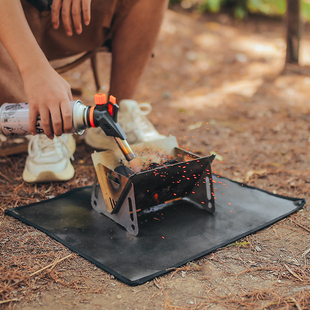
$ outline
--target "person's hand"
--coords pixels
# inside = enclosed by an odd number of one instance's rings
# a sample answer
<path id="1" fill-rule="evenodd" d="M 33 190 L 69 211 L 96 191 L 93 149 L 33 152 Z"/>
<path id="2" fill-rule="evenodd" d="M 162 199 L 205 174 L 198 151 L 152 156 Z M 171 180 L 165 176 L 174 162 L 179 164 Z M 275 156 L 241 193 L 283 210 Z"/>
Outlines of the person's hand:
<path id="1" fill-rule="evenodd" d="M 69 83 L 62 78 L 52 67 L 45 66 L 45 67 L 34 68 L 23 73 L 22 77 L 24 82 L 24 86 L 30 110 L 29 115 L 29 128 L 32 134 L 36 134 L 36 121 L 39 114 L 41 118 L 41 123 L 45 134 L 51 139 L 53 139 L 54 135 L 59 136 L 63 133 L 68 133 L 72 128 L 72 112 L 70 102 L 72 99 L 71 89 Z"/>
<path id="2" fill-rule="evenodd" d="M 89 25 L 91 18 L 91 0 L 53 0 L 51 8 L 51 19 L 54 29 L 58 29 L 60 22 L 60 10 L 61 12 L 61 17 L 67 36 L 73 36 L 72 23 L 77 34 L 81 34 L 83 29 L 82 26 L 82 16 L 85 26 Z"/>

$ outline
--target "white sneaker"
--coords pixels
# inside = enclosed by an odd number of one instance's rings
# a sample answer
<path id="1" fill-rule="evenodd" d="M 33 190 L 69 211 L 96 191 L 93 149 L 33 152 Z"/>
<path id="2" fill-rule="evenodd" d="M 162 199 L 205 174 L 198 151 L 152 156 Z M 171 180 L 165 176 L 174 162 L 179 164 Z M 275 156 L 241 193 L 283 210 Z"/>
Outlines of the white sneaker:
<path id="1" fill-rule="evenodd" d="M 152 141 L 167 138 L 163 135 L 159 134 L 152 124 L 145 116 L 150 113 L 152 109 L 150 103 L 145 103 L 137 104 L 137 102 L 133 100 L 123 100 L 119 103 L 120 107 L 118 114 L 118 122 L 121 127 L 127 136 L 127 140 L 129 144 L 135 144 L 139 143 Z M 85 142 L 92 147 L 96 149 L 102 149 L 104 150 L 116 148 L 116 144 L 113 138 L 106 136 L 102 129 L 99 127 L 97 128 L 91 128 L 87 129 L 85 137 Z"/>
<path id="2" fill-rule="evenodd" d="M 76 146 L 75 140 L 71 134 L 64 134 L 57 138 L 56 135 L 52 141 L 44 135 L 36 135 L 31 137 L 28 146 L 28 155 L 23 173 L 23 178 L 25 182 L 32 183 L 62 181 L 70 180 L 74 175 L 74 169 L 71 163 L 70 159 L 74 160 L 73 156 Z"/>

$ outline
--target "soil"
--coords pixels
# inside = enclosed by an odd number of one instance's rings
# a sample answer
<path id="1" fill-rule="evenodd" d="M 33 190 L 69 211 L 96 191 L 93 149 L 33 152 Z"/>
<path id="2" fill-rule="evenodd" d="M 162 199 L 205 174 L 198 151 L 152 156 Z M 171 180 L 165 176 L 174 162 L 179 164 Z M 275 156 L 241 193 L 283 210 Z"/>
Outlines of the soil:
<path id="1" fill-rule="evenodd" d="M 243 22 L 237 21 L 224 14 L 208 16 L 176 10 L 167 12 L 154 53 L 142 79 L 136 98 L 138 102 L 151 102 L 153 109 L 148 118 L 161 134 L 177 136 L 180 146 L 200 155 L 218 154 L 212 166 L 213 171 L 224 176 L 280 195 L 309 199 L 310 185 L 310 80 L 308 66 L 310 62 L 310 29 L 306 25 L 301 42 L 300 66 L 289 66 L 284 71 L 286 43 L 284 21 L 253 17 Z M 152 309 L 310 309 L 310 209 L 308 204 L 300 211 L 277 223 L 145 284 L 137 287 L 129 287 L 41 232 L 4 214 L 5 209 L 39 201 L 53 197 L 74 188 L 93 184 L 94 168 L 90 157 L 93 150 L 80 139 L 74 157 L 75 177 L 68 182 L 31 185 L 24 183 L 21 176 L 27 153 L 0 158 L 0 206 L 1 210 L 0 227 L 0 307 L 7 309 Z M 82 94 L 75 98 L 91 105 L 95 89 L 90 64 L 86 62 L 77 68 L 63 75 L 74 88 L 81 90 Z M 102 53 L 98 58 L 103 89 L 108 90 L 110 54 Z"/>

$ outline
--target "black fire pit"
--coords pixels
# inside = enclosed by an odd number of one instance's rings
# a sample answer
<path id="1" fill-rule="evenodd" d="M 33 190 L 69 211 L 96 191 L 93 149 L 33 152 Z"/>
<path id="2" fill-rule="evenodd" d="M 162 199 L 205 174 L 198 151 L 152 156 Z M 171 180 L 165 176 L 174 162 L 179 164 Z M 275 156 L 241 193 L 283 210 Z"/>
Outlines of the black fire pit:
<path id="1" fill-rule="evenodd" d="M 123 155 L 117 150 L 92 154 L 97 177 L 93 189 L 91 202 L 94 210 L 107 216 L 122 226 L 130 233 L 136 236 L 139 232 L 139 224 L 141 217 L 172 205 L 179 200 L 186 200 L 189 205 L 200 208 L 213 214 L 215 208 L 213 186 L 212 181 L 211 164 L 215 156 L 200 157 L 194 154 L 179 148 L 175 137 L 171 136 L 168 138 L 137 146 L 133 145 L 132 148 L 137 157 L 136 163 L 142 171 L 133 174 L 128 163 L 123 163 Z"/>

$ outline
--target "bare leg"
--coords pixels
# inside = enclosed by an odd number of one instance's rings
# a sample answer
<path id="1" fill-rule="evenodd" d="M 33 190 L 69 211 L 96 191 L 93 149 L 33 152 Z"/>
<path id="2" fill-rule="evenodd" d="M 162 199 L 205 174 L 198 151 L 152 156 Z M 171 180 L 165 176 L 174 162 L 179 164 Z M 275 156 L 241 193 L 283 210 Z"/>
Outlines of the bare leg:
<path id="1" fill-rule="evenodd" d="M 20 74 L 17 67 L 9 55 L 4 47 L 0 41 L 0 73 L 1 71 L 0 78 L 0 107 L 4 103 L 15 103 L 26 102 L 26 96 L 24 91 L 23 82 Z"/>
<path id="2" fill-rule="evenodd" d="M 151 56 L 168 3 L 168 0 L 140 0 L 132 9 L 124 21 L 117 30 L 113 38 L 112 47 L 112 66 L 111 71 L 110 94 L 116 97 L 119 103 L 123 99 L 133 99 L 136 90 L 140 79 Z"/>

